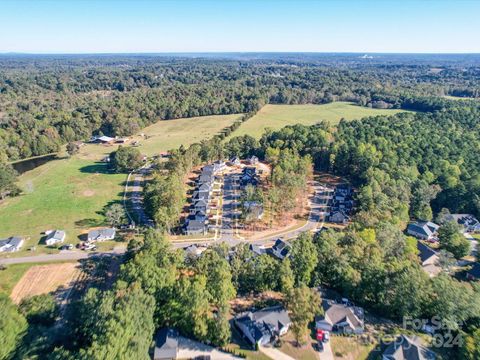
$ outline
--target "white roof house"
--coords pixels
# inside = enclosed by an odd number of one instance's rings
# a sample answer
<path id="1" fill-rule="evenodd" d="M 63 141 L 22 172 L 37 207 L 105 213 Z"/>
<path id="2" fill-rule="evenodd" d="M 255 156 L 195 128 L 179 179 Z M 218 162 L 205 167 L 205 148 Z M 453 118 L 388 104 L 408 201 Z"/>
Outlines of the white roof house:
<path id="1" fill-rule="evenodd" d="M 50 232 L 47 236 L 47 237 L 45 241 L 46 245 L 50 246 L 59 243 L 63 243 L 65 239 L 66 235 L 65 231 L 61 230 L 57 230 Z"/>
<path id="2" fill-rule="evenodd" d="M 115 228 L 104 228 L 102 229 L 98 229 L 92 230 L 88 232 L 88 241 L 101 241 L 112 240 L 115 238 L 116 232 Z"/>
<path id="3" fill-rule="evenodd" d="M 0 240 L 0 252 L 15 252 L 19 250 L 23 246 L 24 242 L 24 238 L 16 236 L 12 236 L 14 237 L 8 237 L 10 238 Z"/>

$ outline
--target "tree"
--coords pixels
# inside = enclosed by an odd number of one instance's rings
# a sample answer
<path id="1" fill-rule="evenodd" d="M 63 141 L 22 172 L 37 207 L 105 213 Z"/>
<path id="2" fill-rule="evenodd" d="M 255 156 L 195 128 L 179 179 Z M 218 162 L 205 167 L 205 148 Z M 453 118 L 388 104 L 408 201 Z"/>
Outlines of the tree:
<path id="1" fill-rule="evenodd" d="M 78 153 L 80 149 L 80 148 L 77 144 L 73 142 L 69 142 L 66 147 L 66 150 L 69 155 L 72 156 Z"/>
<path id="2" fill-rule="evenodd" d="M 294 274 L 291 268 L 291 264 L 290 260 L 287 258 L 281 262 L 279 270 L 279 275 L 280 289 L 282 293 L 286 295 L 290 293 L 294 287 L 295 283 L 295 279 Z"/>
<path id="3" fill-rule="evenodd" d="M 460 229 L 456 222 L 452 221 L 449 221 L 439 228 L 438 234 L 440 246 L 447 251 L 453 254 L 457 259 L 465 256 L 469 254 L 470 250 L 470 244 L 468 240 L 460 233 Z"/>
<path id="4" fill-rule="evenodd" d="M 464 340 L 460 349 L 461 359 L 470 360 L 476 360 L 480 358 L 480 329 L 476 328 L 471 334 L 464 334 Z"/>
<path id="5" fill-rule="evenodd" d="M 318 256 L 315 245 L 313 241 L 311 233 L 303 232 L 296 240 L 292 242 L 291 259 L 291 265 L 295 278 L 295 284 L 297 285 L 302 284 L 309 285 L 311 281 L 311 275 L 317 264 L 318 260 Z"/>
<path id="6" fill-rule="evenodd" d="M 320 314 L 321 310 L 320 303 L 321 305 L 321 300 L 319 294 L 314 290 L 307 287 L 303 283 L 300 287 L 293 289 L 289 295 L 287 300 L 288 308 L 290 312 L 290 317 L 292 321 L 291 329 L 293 333 L 298 345 L 304 344 L 306 341 L 306 337 L 308 334 L 308 324 L 314 319 L 315 315 Z"/>
<path id="7" fill-rule="evenodd" d="M 20 190 L 16 184 L 18 174 L 10 164 L 4 163 L 0 161 L 0 199 L 4 199 L 6 196 L 11 195 L 15 196 L 19 194 Z"/>
<path id="8" fill-rule="evenodd" d="M 125 147 L 119 146 L 118 150 L 112 153 L 111 158 L 111 163 L 114 169 L 118 172 L 127 172 L 132 170 L 137 169 L 143 164 L 141 152 L 137 148 L 131 147 Z"/>
<path id="9" fill-rule="evenodd" d="M 441 267 L 443 271 L 447 272 L 445 273 L 450 273 L 451 267 L 455 266 L 456 262 L 454 257 L 453 254 L 445 250 L 440 250 L 438 254 L 438 256 L 437 265 Z"/>
<path id="10" fill-rule="evenodd" d="M 113 203 L 115 204 L 110 205 L 106 211 L 105 214 L 107 221 L 110 225 L 114 227 L 119 225 L 123 223 L 125 220 L 125 211 L 122 205 L 117 203 Z"/>
<path id="11" fill-rule="evenodd" d="M 25 316 L 29 323 L 34 324 L 39 324 L 43 325 L 48 326 L 54 323 L 58 314 L 58 307 L 55 300 L 52 295 L 48 294 L 44 294 L 42 295 L 38 295 L 23 299 L 19 306 L 21 313 Z"/>
<path id="12" fill-rule="evenodd" d="M 11 354 L 14 350 L 27 329 L 27 322 L 23 316 L 18 311 L 16 307 L 6 295 L 0 293 L 0 360 L 9 359 Z"/>

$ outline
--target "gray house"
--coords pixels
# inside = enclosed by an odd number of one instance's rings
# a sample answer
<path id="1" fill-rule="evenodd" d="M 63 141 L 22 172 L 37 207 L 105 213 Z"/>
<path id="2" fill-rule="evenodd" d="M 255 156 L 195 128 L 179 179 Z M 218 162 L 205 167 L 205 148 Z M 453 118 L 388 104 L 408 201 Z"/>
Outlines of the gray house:
<path id="1" fill-rule="evenodd" d="M 437 357 L 433 352 L 429 350 L 425 347 L 421 345 L 419 339 L 406 336 L 407 335 L 401 335 L 394 340 L 394 341 L 390 343 L 384 351 L 382 355 L 382 360 L 433 360 Z"/>
<path id="2" fill-rule="evenodd" d="M 206 232 L 206 228 L 205 221 L 200 221 L 192 219 L 189 219 L 186 224 L 184 232 L 188 235 L 192 235 L 205 234 Z"/>
<path id="3" fill-rule="evenodd" d="M 63 243 L 65 239 L 66 235 L 65 231 L 61 230 L 54 230 L 48 234 L 46 240 L 45 239 L 45 244 L 48 246 L 54 245 L 58 243 Z"/>
<path id="4" fill-rule="evenodd" d="M 277 239 L 275 243 L 270 250 L 269 253 L 281 260 L 285 259 L 286 258 L 290 255 L 291 245 L 288 243 L 280 239 Z"/>
<path id="5" fill-rule="evenodd" d="M 418 221 L 409 224 L 407 228 L 407 232 L 408 234 L 420 239 L 425 240 L 431 241 L 436 240 L 439 227 L 439 225 L 429 221 Z"/>
<path id="6" fill-rule="evenodd" d="M 87 240 L 90 242 L 95 241 L 100 241 L 113 240 L 115 237 L 116 233 L 116 229 L 114 228 L 105 228 L 101 229 L 97 229 L 89 231 Z"/>
<path id="7" fill-rule="evenodd" d="M 15 252 L 19 250 L 23 246 L 24 242 L 24 238 L 18 236 L 14 236 L 12 237 L 8 237 L 10 238 L 0 240 L 0 252 Z"/>
<path id="8" fill-rule="evenodd" d="M 177 359 L 178 351 L 178 333 L 175 329 L 163 328 L 156 334 L 155 339 L 155 346 L 153 360 L 172 360 Z"/>
<path id="9" fill-rule="evenodd" d="M 318 317 L 315 325 L 317 330 L 321 330 L 331 332 L 347 334 L 361 334 L 364 330 L 364 312 L 362 308 L 354 306 L 350 306 L 343 304 L 339 304 L 330 300 L 322 300 L 322 306 L 324 310 L 324 316 Z"/>
<path id="10" fill-rule="evenodd" d="M 291 324 L 291 321 L 286 310 L 281 306 L 275 306 L 252 312 L 247 312 L 241 314 L 234 318 L 234 323 L 241 332 L 244 338 L 254 347 L 268 344 L 275 340 L 278 337 L 286 334 Z"/>
<path id="11" fill-rule="evenodd" d="M 419 255 L 420 263 L 424 271 L 428 273 L 431 278 L 441 272 L 441 267 L 437 265 L 439 258 L 437 252 L 428 246 L 419 241 L 417 243 L 417 248 L 419 252 L 418 257 Z"/>
<path id="12" fill-rule="evenodd" d="M 333 223 L 340 224 L 344 224 L 349 221 L 349 216 L 346 215 L 343 211 L 339 210 L 340 211 L 335 211 L 331 214 L 329 216 L 329 221 Z"/>

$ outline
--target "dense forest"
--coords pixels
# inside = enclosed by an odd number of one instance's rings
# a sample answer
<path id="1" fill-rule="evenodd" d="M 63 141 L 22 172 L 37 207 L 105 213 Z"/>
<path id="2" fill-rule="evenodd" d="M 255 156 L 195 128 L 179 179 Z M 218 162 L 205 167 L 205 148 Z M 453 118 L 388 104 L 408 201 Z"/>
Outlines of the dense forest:
<path id="1" fill-rule="evenodd" d="M 106 56 L 75 57 L 35 56 L 0 56 L 0 160 L 15 160 L 55 152 L 61 145 L 73 140 L 88 139 L 92 134 L 129 135 L 156 121 L 202 115 L 244 113 L 255 111 L 266 103 L 297 104 L 312 103 L 319 104 L 339 100 L 352 101 L 360 105 L 382 108 L 402 108 L 428 111 L 442 109 L 448 101 L 440 98 L 445 95 L 464 97 L 480 97 L 480 70 L 475 59 L 458 57 L 442 62 L 433 57 L 429 63 L 406 58 L 397 63 L 392 63 L 395 57 L 374 61 L 361 61 L 356 57 L 333 57 L 291 56 L 283 59 L 272 55 L 272 59 L 264 58 L 180 58 L 137 56 L 112 57 Z"/>

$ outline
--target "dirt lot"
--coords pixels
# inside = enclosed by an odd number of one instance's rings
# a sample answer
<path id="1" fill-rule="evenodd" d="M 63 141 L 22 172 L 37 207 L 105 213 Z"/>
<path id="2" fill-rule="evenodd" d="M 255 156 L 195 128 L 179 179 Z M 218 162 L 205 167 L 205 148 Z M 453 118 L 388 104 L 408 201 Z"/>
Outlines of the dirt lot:
<path id="1" fill-rule="evenodd" d="M 14 288 L 10 296 L 13 302 L 20 303 L 22 299 L 32 296 L 43 294 L 55 291 L 61 287 L 65 288 L 73 285 L 73 284 L 81 273 L 78 263 L 64 263 L 60 264 L 40 265 L 31 267 L 23 276 Z"/>

